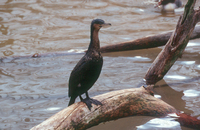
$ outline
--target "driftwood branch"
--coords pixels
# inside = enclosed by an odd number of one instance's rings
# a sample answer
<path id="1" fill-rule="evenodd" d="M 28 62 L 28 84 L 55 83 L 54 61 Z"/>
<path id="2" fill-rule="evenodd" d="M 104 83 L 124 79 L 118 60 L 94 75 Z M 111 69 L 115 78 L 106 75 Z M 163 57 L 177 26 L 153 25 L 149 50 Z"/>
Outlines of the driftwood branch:
<path id="1" fill-rule="evenodd" d="M 99 124 L 99 123 L 108 121 L 113 120 L 124 117 L 136 115 L 151 116 L 164 116 L 168 114 L 169 113 L 176 113 L 177 111 L 175 108 L 169 105 L 163 101 L 154 97 L 147 92 L 144 87 L 139 88 L 129 89 L 128 89 L 111 92 L 94 97 L 92 98 L 97 99 L 104 105 L 100 106 L 97 106 L 93 105 L 91 111 L 87 108 L 87 107 L 83 102 L 79 102 L 72 105 L 66 108 L 37 126 L 34 127 L 30 130 L 52 129 L 50 130 L 71 129 L 86 129 Z"/>
<path id="2" fill-rule="evenodd" d="M 148 36 L 134 40 L 117 44 L 101 47 L 101 52 L 105 53 L 110 52 L 124 51 L 133 50 L 146 49 L 153 48 L 161 46 L 164 46 L 166 44 L 173 32 L 174 31 L 169 31 L 171 32 L 167 32 L 155 35 L 149 36 Z M 196 26 L 194 30 L 192 36 L 191 34 L 190 40 L 198 38 L 200 38 L 200 26 Z"/>
<path id="3" fill-rule="evenodd" d="M 163 78 L 170 68 L 174 63 L 182 54 L 188 42 L 191 35 L 196 24 L 199 20 L 200 12 L 199 10 L 195 11 L 193 9 L 196 0 L 189 0 L 185 8 L 184 15 L 181 16 L 177 25 L 176 29 L 170 38 L 165 47 L 155 60 L 145 76 L 146 82 L 150 85 L 146 88 L 143 87 L 123 90 L 111 92 L 94 97 L 94 99 L 98 99 L 104 105 L 98 106 L 93 105 L 91 111 L 90 111 L 84 103 L 80 102 L 74 104 L 64 109 L 37 126 L 34 127 L 30 130 L 51 129 L 57 130 L 64 129 L 84 129 L 89 128 L 98 124 L 102 122 L 113 120 L 124 117 L 136 115 L 157 116 L 164 116 L 170 113 L 175 113 L 179 116 L 178 121 L 183 125 L 191 127 L 191 123 L 193 128 L 200 128 L 200 121 L 197 119 L 187 115 L 180 113 L 173 107 L 161 100 L 154 97 L 150 88 L 153 88 L 151 84 L 154 84 L 158 81 Z"/>
<path id="4" fill-rule="evenodd" d="M 177 120 L 179 121 L 182 126 L 186 126 L 192 128 L 200 128 L 200 120 L 194 117 L 178 112 L 175 108 L 161 100 L 156 98 L 147 91 L 144 87 L 139 87 L 141 88 L 126 89 L 107 93 L 93 97 L 94 99 L 98 99 L 104 105 L 100 106 L 93 105 L 90 112 L 85 103 L 81 102 L 76 103 L 64 109 L 46 120 L 40 124 L 32 128 L 31 130 L 67 130 L 72 129 L 83 130 L 99 124 L 105 122 L 117 119 L 124 117 L 140 115 L 145 116 L 153 116 L 162 117 L 172 113 L 174 113 L 178 116 Z"/>
<path id="5" fill-rule="evenodd" d="M 149 84 L 154 84 L 163 78 L 168 71 L 179 57 L 181 57 L 184 50 L 188 43 L 188 42 L 197 22 L 199 22 L 200 16 L 200 10 L 198 10 L 194 11 L 193 7 L 194 7 L 196 1 L 192 0 L 189 0 L 186 6 L 185 7 L 185 11 L 183 15 L 180 18 L 177 25 L 175 30 L 171 36 L 169 40 L 164 48 L 159 54 L 149 69 L 146 75 L 145 74 L 146 83 Z"/>

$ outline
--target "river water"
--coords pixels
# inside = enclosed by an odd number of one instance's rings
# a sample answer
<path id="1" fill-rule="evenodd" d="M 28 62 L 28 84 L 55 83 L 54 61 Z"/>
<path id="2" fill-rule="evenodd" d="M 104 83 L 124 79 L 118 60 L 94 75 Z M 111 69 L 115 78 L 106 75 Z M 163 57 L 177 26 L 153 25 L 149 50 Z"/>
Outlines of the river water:
<path id="1" fill-rule="evenodd" d="M 52 56 L 41 58 L 31 58 L 9 59 L 1 61 L 0 66 L 0 129 L 5 130 L 27 130 L 42 122 L 62 109 L 66 108 L 69 100 L 68 96 L 68 79 L 71 71 L 80 58 L 83 56 L 83 51 L 88 48 L 90 33 L 90 24 L 93 18 L 100 18 L 112 24 L 112 27 L 100 29 L 100 38 L 101 46 L 110 45 L 172 30 L 175 28 L 178 18 L 183 12 L 183 8 L 177 9 L 174 14 L 161 14 L 160 9 L 154 8 L 154 4 L 147 0 L 70 0 L 0 0 L 0 57 L 25 56 L 37 53 L 49 53 L 72 52 L 74 55 L 58 56 Z M 197 77 L 200 73 L 200 39 L 190 41 L 181 59 L 179 59 L 166 75 L 164 79 L 157 84 L 164 86 L 155 88 L 156 96 L 173 106 L 177 109 L 198 117 L 200 119 L 200 81 Z M 161 51 L 162 47 L 157 48 L 132 51 L 109 53 L 103 54 L 104 58 L 104 65 L 100 76 L 98 80 L 89 92 L 90 97 L 112 91 L 136 87 L 143 78 L 146 72 L 157 55 Z M 176 130 L 178 129 L 189 130 L 189 128 L 181 127 L 179 123 L 170 118 L 161 118 L 140 116 L 138 117 L 131 117 L 108 122 L 91 128 L 91 130 L 106 129 L 114 130 L 151 129 L 169 129 Z M 200 5 L 198 0 L 196 5 Z M 186 0 L 182 2 L 185 4 Z"/>

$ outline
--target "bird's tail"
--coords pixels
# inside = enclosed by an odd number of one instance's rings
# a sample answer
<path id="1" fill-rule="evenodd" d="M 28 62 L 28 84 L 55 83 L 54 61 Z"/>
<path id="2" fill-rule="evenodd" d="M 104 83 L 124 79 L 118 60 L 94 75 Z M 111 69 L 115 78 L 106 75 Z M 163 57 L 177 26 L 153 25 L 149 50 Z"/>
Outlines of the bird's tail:
<path id="1" fill-rule="evenodd" d="M 76 97 L 71 97 L 69 102 L 68 106 L 72 105 L 75 101 Z"/>

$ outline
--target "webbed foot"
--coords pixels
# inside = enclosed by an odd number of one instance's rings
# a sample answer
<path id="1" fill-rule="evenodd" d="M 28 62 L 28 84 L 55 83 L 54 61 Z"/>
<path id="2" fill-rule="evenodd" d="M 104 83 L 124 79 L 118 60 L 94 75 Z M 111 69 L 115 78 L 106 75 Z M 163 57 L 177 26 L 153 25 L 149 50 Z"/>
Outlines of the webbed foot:
<path id="1" fill-rule="evenodd" d="M 84 102 L 87 106 L 89 110 L 91 110 L 92 104 L 92 103 L 98 106 L 98 105 L 102 105 L 103 104 L 99 101 L 95 99 L 90 98 L 86 98 L 81 101 Z"/>
<path id="2" fill-rule="evenodd" d="M 81 101 L 84 102 L 87 106 L 90 111 L 92 106 L 92 101 L 91 103 L 90 98 L 86 98 Z"/>
<path id="3" fill-rule="evenodd" d="M 98 106 L 98 105 L 102 105 L 103 104 L 99 101 L 95 99 L 90 98 L 90 101 L 94 104 Z"/>

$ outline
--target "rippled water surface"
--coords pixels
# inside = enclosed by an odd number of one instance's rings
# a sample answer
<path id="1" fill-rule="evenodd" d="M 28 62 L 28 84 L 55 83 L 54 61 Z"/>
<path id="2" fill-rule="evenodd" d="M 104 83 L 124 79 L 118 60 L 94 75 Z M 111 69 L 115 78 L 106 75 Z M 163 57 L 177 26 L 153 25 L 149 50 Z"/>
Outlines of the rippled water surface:
<path id="1" fill-rule="evenodd" d="M 75 55 L 57 56 L 53 56 L 41 58 L 29 58 L 13 59 L 8 57 L 32 55 L 38 53 L 82 52 L 88 47 L 90 34 L 90 24 L 93 18 L 101 18 L 113 25 L 108 28 L 101 28 L 100 35 L 101 46 L 109 45 L 140 38 L 149 35 L 157 34 L 174 29 L 178 19 L 184 8 L 176 10 L 175 14 L 165 15 L 160 13 L 159 9 L 154 8 L 154 4 L 146 0 L 50 0 L 0 0 L 0 57 L 7 57 L 9 58 L 0 62 L 0 129 L 11 130 L 16 130 L 29 129 L 38 124 L 67 106 L 69 100 L 68 96 L 68 79 L 71 71 L 80 58 L 83 56 L 83 52 Z M 160 98 L 173 106 L 177 109 L 191 114 L 200 118 L 200 81 L 197 77 L 200 73 L 200 39 L 190 41 L 184 53 L 182 58 L 178 60 L 168 73 L 163 80 L 157 84 L 165 86 L 155 88 L 156 97 Z M 104 64 L 102 72 L 98 80 L 89 92 L 90 97 L 111 91 L 136 87 L 141 81 L 150 65 L 162 48 L 155 48 L 153 49 L 141 50 L 103 54 L 104 58 Z M 139 117 L 131 117 L 101 124 L 90 129 L 111 129 L 116 130 L 121 128 L 129 130 L 130 129 L 188 129 L 179 125 L 179 123 L 167 118 Z M 200 5 L 198 0 L 196 5 Z M 170 124 L 166 127 L 165 123 Z M 186 0 L 182 2 L 185 4 Z"/>

